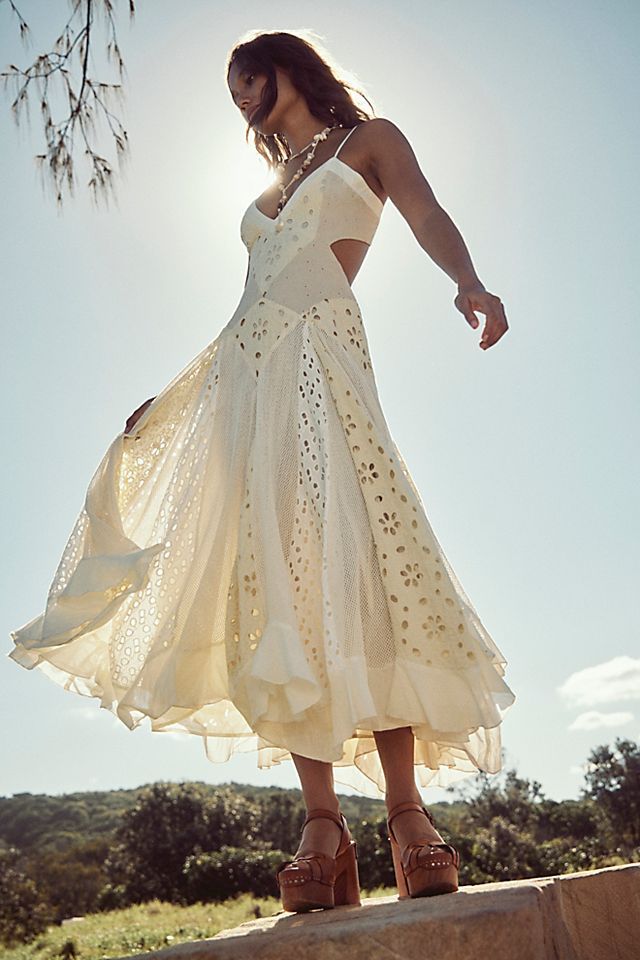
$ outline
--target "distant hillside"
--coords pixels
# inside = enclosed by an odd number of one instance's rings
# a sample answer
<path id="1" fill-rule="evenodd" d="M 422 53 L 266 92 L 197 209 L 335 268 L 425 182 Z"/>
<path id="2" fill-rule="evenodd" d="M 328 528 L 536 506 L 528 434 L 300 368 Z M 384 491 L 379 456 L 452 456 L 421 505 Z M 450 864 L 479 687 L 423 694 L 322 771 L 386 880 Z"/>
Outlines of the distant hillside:
<path id="1" fill-rule="evenodd" d="M 141 788 L 126 790 L 80 792 L 58 795 L 17 793 L 10 797 L 0 797 L 0 841 L 6 846 L 15 846 L 27 853 L 36 849 L 62 850 L 82 839 L 92 839 L 111 834 L 117 825 L 121 814 L 135 804 Z"/>
<path id="2" fill-rule="evenodd" d="M 81 840 L 85 841 L 110 835 L 119 823 L 122 813 L 134 806 L 140 793 L 152 784 L 147 784 L 133 789 L 121 790 L 80 792 L 58 795 L 18 793 L 10 797 L 0 797 L 0 846 L 15 846 L 24 852 L 52 850 L 63 851 Z M 262 804 L 268 804 L 269 797 L 286 795 L 302 804 L 302 794 L 300 790 L 237 783 L 207 784 L 202 781 L 191 781 L 207 792 L 230 790 Z M 356 822 L 360 819 L 374 821 L 386 816 L 384 801 L 338 794 L 343 812 L 349 821 Z M 440 804 L 448 809 L 454 805 Z M 436 814 L 438 805 L 433 805 Z"/>

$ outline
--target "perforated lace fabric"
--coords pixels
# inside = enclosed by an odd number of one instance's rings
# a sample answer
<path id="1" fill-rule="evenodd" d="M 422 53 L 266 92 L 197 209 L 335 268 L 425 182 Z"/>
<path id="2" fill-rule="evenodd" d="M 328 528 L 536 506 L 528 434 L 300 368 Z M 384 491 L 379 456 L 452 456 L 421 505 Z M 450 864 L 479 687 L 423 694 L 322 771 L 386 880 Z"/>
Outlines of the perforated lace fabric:
<path id="1" fill-rule="evenodd" d="M 157 396 L 129 434 L 119 433 L 99 464 L 51 585 L 44 613 L 11 634 L 15 646 L 8 656 L 27 669 L 37 668 L 70 691 L 97 699 L 132 730 L 148 718 L 153 731 L 181 731 L 202 737 L 207 758 L 219 764 L 238 752 L 256 751 L 259 769 L 290 760 L 292 752 L 333 763 L 336 782 L 378 798 L 386 786 L 372 731 L 411 726 L 415 736 L 414 764 L 420 786 L 444 786 L 480 770 L 495 773 L 501 768 L 500 723 L 515 696 L 504 680 L 506 661 L 480 620 L 437 541 L 415 484 L 392 438 L 380 404 L 360 307 L 330 244 L 345 237 L 372 243 L 383 205 L 359 174 L 335 154 L 301 180 L 276 221 L 251 204 L 241 221 L 241 236 L 250 254 L 249 276 L 240 301 L 227 325 Z"/>

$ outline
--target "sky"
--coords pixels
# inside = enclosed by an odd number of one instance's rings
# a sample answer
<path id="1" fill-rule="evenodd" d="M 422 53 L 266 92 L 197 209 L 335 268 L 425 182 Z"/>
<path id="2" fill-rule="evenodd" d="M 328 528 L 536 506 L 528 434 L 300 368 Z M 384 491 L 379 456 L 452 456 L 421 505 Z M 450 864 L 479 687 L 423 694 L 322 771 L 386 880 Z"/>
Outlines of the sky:
<path id="1" fill-rule="evenodd" d="M 251 752 L 217 765 L 206 760 L 200 738 L 129 730 L 108 711 L 9 660 L 10 633 L 44 611 L 47 592 L 95 469 L 131 411 L 160 390 L 222 330 L 240 300 L 247 256 L 238 232 L 242 212 L 270 181 L 224 84 L 226 53 L 248 29 L 312 29 L 337 62 L 363 85 L 377 112 L 395 123 L 409 139 L 427 181 L 465 238 L 480 279 L 504 304 L 510 330 L 488 351 L 479 348 L 482 326 L 473 331 L 453 305 L 456 285 L 426 254 L 390 200 L 353 289 L 363 313 L 382 408 L 446 556 L 507 663 L 505 678 L 517 697 L 501 723 L 505 767 L 539 784 L 553 800 L 578 798 L 589 752 L 599 744 L 640 737 L 638 348 L 639 72 L 640 7 L 634 2 L 466 0 L 324 3 L 139 2 L 131 25 L 121 1 L 117 6 L 117 36 L 127 70 L 123 103 L 112 108 L 127 129 L 131 156 L 121 172 L 105 126 L 96 142 L 116 169 L 116 203 L 92 205 L 81 141 L 76 142 L 77 194 L 58 212 L 50 188 L 43 192 L 34 157 L 46 148 L 36 93 L 31 93 L 31 124 L 11 120 L 11 88 L 0 94 L 0 304 L 4 352 L 2 512 L 4 571 L 0 611 L 5 654 L 0 660 L 0 795 L 131 788 L 160 779 L 299 787 L 291 761 L 260 771 Z M 54 42 L 71 6 L 23 0 L 17 4 L 32 30 L 33 46 L 25 50 L 8 3 L 0 3 L 0 69 L 27 65 Z M 103 58 L 108 35 L 100 28 L 93 63 L 105 82 L 119 79 Z M 439 788 L 425 789 L 427 803 L 456 797 Z"/>

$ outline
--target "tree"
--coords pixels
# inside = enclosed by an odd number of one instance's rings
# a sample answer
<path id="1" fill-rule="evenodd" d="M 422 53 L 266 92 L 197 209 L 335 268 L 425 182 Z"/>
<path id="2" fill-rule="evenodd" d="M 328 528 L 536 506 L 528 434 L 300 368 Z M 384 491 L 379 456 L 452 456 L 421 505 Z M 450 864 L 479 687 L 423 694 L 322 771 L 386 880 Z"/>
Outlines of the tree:
<path id="1" fill-rule="evenodd" d="M 23 873 L 20 864 L 20 853 L 18 849 L 11 847 L 0 852 L 0 940 L 5 946 L 10 947 L 29 942 L 46 929 L 52 918 L 50 910 L 34 881 Z"/>
<path id="2" fill-rule="evenodd" d="M 544 799 L 540 783 L 518 777 L 514 768 L 504 771 L 504 783 L 494 777 L 490 777 L 486 772 L 480 771 L 473 785 L 475 789 L 468 797 L 470 826 L 488 825 L 493 818 L 499 817 L 514 826 L 519 832 L 535 828 L 538 822 Z M 462 792 L 468 794 L 467 785 L 463 785 Z"/>
<path id="3" fill-rule="evenodd" d="M 259 808 L 231 790 L 216 790 L 213 795 L 198 784 L 156 783 L 141 794 L 136 805 L 124 814 L 122 823 L 115 832 L 113 848 L 105 864 L 109 885 L 101 897 L 102 907 L 142 902 L 155 898 L 177 902 L 185 902 L 184 863 L 189 856 L 218 850 L 223 844 L 245 848 L 254 841 L 259 829 Z"/>
<path id="4" fill-rule="evenodd" d="M 38 56 L 25 71 L 13 64 L 9 65 L 8 71 L 0 73 L 6 88 L 10 81 L 14 81 L 16 94 L 11 106 L 14 119 L 19 124 L 19 112 L 24 102 L 28 114 L 30 84 L 35 83 L 44 122 L 47 152 L 35 156 L 41 173 L 46 160 L 53 180 L 58 208 L 62 206 L 64 188 L 73 196 L 75 186 L 74 149 L 74 131 L 78 130 L 85 145 L 85 155 L 89 156 L 92 172 L 88 185 L 95 203 L 100 189 L 108 202 L 108 189 L 113 189 L 111 164 L 91 146 L 90 137 L 95 131 L 96 117 L 102 116 L 106 121 L 115 141 L 119 166 L 127 159 L 128 134 L 106 103 L 113 94 L 121 99 L 122 84 L 111 84 L 95 80 L 89 74 L 89 64 L 94 36 L 94 16 L 100 10 L 103 14 L 111 33 L 106 49 L 108 60 L 115 59 L 121 81 L 126 71 L 117 40 L 113 12 L 115 0 L 71 0 L 72 13 L 54 44 L 52 51 Z M 67 100 L 68 113 L 58 122 L 53 121 L 49 83 L 60 79 L 62 95 Z M 0 0 L 0 4 L 7 2 L 19 21 L 20 36 L 25 44 L 30 35 L 30 29 L 13 0 Z M 135 0 L 127 0 L 131 21 L 135 14 Z M 78 64 L 74 63 L 73 56 L 77 53 Z"/>
<path id="5" fill-rule="evenodd" d="M 461 851 L 460 883 L 471 884 L 539 876 L 550 876 L 591 869 L 611 864 L 611 854 L 603 828 L 604 820 L 593 800 L 588 798 L 558 802 L 545 797 L 539 782 L 518 777 L 515 770 L 510 769 L 499 778 L 481 772 L 474 783 L 475 795 L 464 784 L 461 791 L 468 794 L 466 815 L 461 816 L 456 832 L 449 832 L 450 841 Z"/>
<path id="6" fill-rule="evenodd" d="M 304 803 L 302 799 L 301 790 L 289 791 L 279 789 L 265 791 L 256 801 L 260 808 L 260 838 L 268 838 L 269 845 L 277 849 L 294 852 L 300 840 L 300 829 L 306 814 Z"/>
<path id="7" fill-rule="evenodd" d="M 395 887 L 395 881 L 390 844 L 388 838 L 385 816 L 376 821 L 370 820 L 361 820 L 356 823 L 350 823 L 351 832 L 357 844 L 358 869 L 361 886 L 365 884 L 368 889 L 373 889 L 379 886 L 388 887 Z"/>
<path id="8" fill-rule="evenodd" d="M 244 892 L 249 892 L 255 897 L 280 897 L 276 874 L 278 868 L 288 861 L 283 851 L 270 849 L 253 850 L 224 845 L 215 852 L 195 854 L 186 858 L 184 866 L 185 890 L 185 898 L 188 903 L 203 902 L 220 902 Z"/>
<path id="9" fill-rule="evenodd" d="M 610 823 L 613 833 L 612 839 L 625 855 L 631 855 L 635 849 L 640 854 L 640 746 L 635 742 L 627 739 L 617 738 L 615 742 L 615 750 L 605 744 L 594 748 L 588 758 L 585 778 L 587 785 L 583 790 L 583 795 L 592 799 L 604 813 Z"/>
<path id="10" fill-rule="evenodd" d="M 25 870 L 29 876 L 37 878 L 39 893 L 51 908 L 53 922 L 59 923 L 66 918 L 90 913 L 95 911 L 99 896 L 105 882 L 104 863 L 110 849 L 108 838 L 93 838 L 88 841 L 79 841 L 62 851 L 51 849 L 36 851 L 25 857 Z"/>

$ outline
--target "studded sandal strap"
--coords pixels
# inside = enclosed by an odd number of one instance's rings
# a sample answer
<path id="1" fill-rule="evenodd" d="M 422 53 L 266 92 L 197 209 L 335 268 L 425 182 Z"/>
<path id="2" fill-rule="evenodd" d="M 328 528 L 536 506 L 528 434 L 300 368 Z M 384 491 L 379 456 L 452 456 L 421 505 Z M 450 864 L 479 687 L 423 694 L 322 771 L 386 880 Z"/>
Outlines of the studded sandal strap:
<path id="1" fill-rule="evenodd" d="M 309 854 L 284 863 L 280 867 L 277 872 L 280 882 L 285 884 L 300 883 L 312 880 L 323 883 L 330 882 L 332 871 L 332 860 L 320 852 L 309 852 Z"/>
<path id="2" fill-rule="evenodd" d="M 439 851 L 444 851 L 451 855 L 451 862 L 458 869 L 460 860 L 458 851 L 449 843 L 430 843 L 426 844 L 412 843 L 403 852 L 402 861 L 405 872 L 407 876 L 423 865 L 429 866 L 433 865 L 446 866 L 449 860 L 443 858 Z"/>

